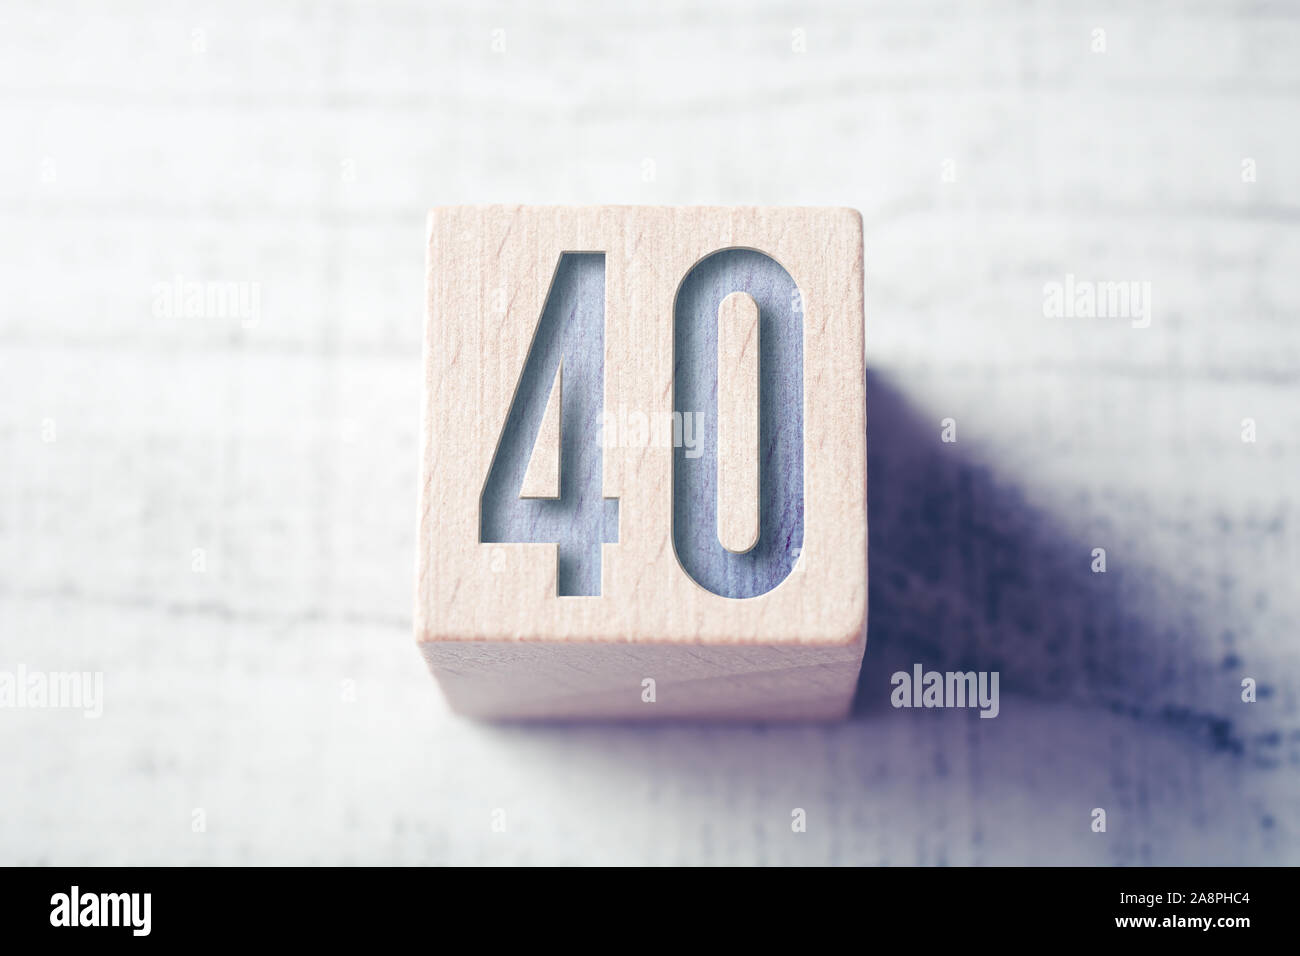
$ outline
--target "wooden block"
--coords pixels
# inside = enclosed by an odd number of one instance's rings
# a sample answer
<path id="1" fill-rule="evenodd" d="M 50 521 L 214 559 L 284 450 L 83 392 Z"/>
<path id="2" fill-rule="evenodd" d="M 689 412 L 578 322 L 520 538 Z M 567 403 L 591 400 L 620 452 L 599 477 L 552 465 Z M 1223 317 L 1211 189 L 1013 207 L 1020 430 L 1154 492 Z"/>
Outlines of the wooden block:
<path id="1" fill-rule="evenodd" d="M 418 644 L 455 710 L 490 718 L 710 718 L 825 719 L 843 716 L 850 706 L 865 644 L 867 596 L 866 457 L 861 217 L 846 209 L 489 206 L 440 208 L 431 213 L 415 627 Z"/>

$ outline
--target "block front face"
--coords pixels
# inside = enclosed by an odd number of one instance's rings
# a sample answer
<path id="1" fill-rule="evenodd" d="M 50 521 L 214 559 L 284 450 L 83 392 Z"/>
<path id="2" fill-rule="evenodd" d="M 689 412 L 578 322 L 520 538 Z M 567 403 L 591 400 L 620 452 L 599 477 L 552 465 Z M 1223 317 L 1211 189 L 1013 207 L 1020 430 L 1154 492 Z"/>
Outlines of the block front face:
<path id="1" fill-rule="evenodd" d="M 619 662 L 618 686 L 658 660 L 699 661 L 693 680 L 723 679 L 736 716 L 747 710 L 744 673 L 768 675 L 748 683 L 772 701 L 772 672 L 817 673 L 819 688 L 852 686 L 862 648 L 866 608 L 866 474 L 861 221 L 856 211 L 838 209 L 587 207 L 455 207 L 431 213 L 416 625 L 418 639 L 454 704 L 470 712 L 569 715 L 618 712 L 601 660 Z M 581 644 L 623 645 L 624 653 L 590 655 L 592 676 L 585 687 L 551 674 L 569 705 L 508 707 L 509 682 L 546 669 L 546 645 L 566 645 L 550 662 L 566 673 L 585 669 Z"/>

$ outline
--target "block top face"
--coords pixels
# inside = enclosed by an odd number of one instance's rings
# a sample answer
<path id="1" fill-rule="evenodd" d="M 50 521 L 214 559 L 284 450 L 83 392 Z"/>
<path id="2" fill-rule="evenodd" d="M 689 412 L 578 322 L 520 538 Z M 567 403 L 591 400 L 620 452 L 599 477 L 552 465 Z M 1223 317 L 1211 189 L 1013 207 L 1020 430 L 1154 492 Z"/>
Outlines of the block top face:
<path id="1" fill-rule="evenodd" d="M 420 642 L 495 641 L 844 645 L 863 637 L 867 602 L 866 455 L 861 216 L 854 210 L 829 208 L 584 207 L 483 206 L 439 208 L 430 213 L 416 622 Z"/>

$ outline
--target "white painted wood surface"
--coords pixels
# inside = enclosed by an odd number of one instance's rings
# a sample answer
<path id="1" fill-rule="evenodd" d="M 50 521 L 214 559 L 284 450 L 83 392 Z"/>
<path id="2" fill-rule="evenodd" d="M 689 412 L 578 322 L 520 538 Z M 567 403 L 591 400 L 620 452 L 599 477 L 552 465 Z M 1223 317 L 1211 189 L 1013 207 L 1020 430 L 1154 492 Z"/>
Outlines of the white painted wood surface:
<path id="1" fill-rule="evenodd" d="M 1300 211 L 1300 18 L 1281 5 L 874 2 L 433 7 L 412 3 L 85 4 L 14 0 L 0 17 L 0 666 L 104 671 L 104 718 L 57 711 L 0 710 L 0 862 L 1296 863 L 1300 824 L 1298 391 Z M 856 720 L 836 728 L 485 728 L 448 716 L 410 641 L 425 210 L 434 204 L 471 201 L 813 204 L 853 205 L 866 213 L 872 563 L 871 636 Z M 1001 716 L 889 708 L 889 673 L 913 664 L 1002 670 Z M 1044 317 L 1043 285 L 1066 277 L 1152 282 L 1152 324 Z M 253 308 L 186 310 L 161 290 L 181 282 L 238 282 Z M 1258 703 L 1239 701 L 1243 676 L 1259 679 Z M 1110 812 L 1106 835 L 1087 829 L 1095 806 Z M 1108 573 L 1090 573 L 1093 548 L 1107 548 Z M 945 417 L 956 419 L 958 444 L 939 443 Z M 808 832 L 790 832 L 794 807 L 808 810 Z M 1242 418 L 1256 419 L 1257 443 L 1240 441 Z"/>

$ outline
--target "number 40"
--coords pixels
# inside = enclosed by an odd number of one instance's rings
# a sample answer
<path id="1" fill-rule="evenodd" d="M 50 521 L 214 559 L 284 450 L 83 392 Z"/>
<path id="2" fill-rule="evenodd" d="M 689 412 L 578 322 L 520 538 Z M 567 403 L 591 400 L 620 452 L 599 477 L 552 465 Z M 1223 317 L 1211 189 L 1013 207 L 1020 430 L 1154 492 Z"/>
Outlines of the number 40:
<path id="1" fill-rule="evenodd" d="M 673 450 L 672 539 L 680 566 L 697 584 L 725 598 L 751 598 L 772 590 L 791 573 L 799 556 L 804 532 L 803 431 L 803 298 L 789 273 L 769 255 L 749 249 L 724 249 L 697 262 L 684 276 L 675 299 L 673 321 L 673 411 L 697 416 L 702 440 L 698 456 L 676 444 Z M 562 253 L 483 489 L 479 539 L 486 543 L 557 543 L 557 592 L 561 597 L 601 594 L 601 546 L 618 540 L 618 500 L 602 497 L 602 423 L 604 384 L 604 254 Z M 719 421 L 719 315 L 724 302 L 732 293 L 744 293 L 758 309 L 751 335 L 736 340 L 736 353 L 750 363 L 757 416 L 738 422 Z M 737 532 L 748 548 L 729 550 L 719 535 L 719 432 L 732 435 L 751 427 L 738 441 L 748 441 L 758 489 L 755 533 Z M 560 422 L 558 497 L 530 497 L 524 484 L 531 452 L 546 418 Z M 745 409 L 744 399 L 730 393 L 731 380 L 723 377 L 723 407 Z M 751 523 L 746 515 L 723 512 L 724 522 L 743 529 Z"/>

